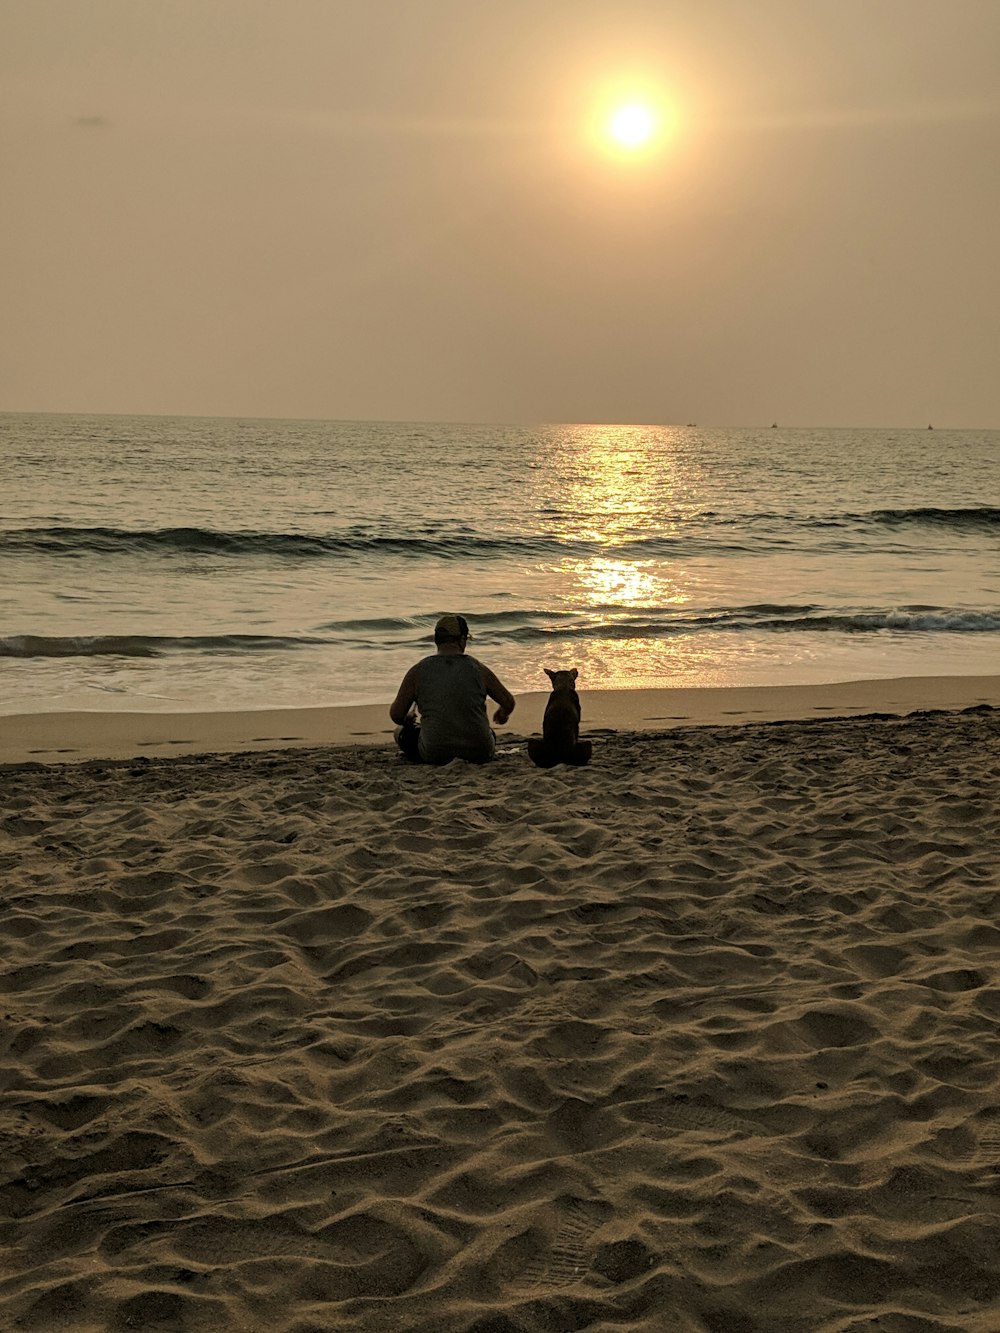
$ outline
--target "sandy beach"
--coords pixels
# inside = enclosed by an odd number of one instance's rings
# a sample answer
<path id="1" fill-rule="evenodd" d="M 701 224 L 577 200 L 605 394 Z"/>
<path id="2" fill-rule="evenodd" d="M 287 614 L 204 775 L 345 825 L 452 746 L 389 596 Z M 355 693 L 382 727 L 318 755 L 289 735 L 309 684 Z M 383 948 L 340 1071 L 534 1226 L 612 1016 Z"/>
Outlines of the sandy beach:
<path id="1" fill-rule="evenodd" d="M 75 762 L 91 759 L 275 750 L 330 745 L 383 745 L 391 743 L 392 732 L 387 703 L 378 705 L 205 712 L 76 711 L 0 716 L 0 765 L 36 761 L 46 763 Z M 692 725 L 721 725 L 885 714 L 900 715 L 932 709 L 960 710 L 986 704 L 1000 709 L 1000 676 L 967 675 L 855 680 L 837 684 L 731 688 L 687 687 L 650 690 L 584 690 L 585 728 L 590 735 L 604 731 L 658 731 Z M 547 693 L 520 693 L 511 726 L 498 733 L 502 744 L 519 744 L 526 735 L 539 731 Z"/>
<path id="2" fill-rule="evenodd" d="M 54 714 L 0 718 L 0 867 L 2 871 L 0 1120 L 0 1328 L 16 1330 L 232 1330 L 241 1333 L 551 1333 L 950 1333 L 1000 1330 L 1000 869 L 1000 677 L 952 677 L 784 689 L 584 693 L 585 731 L 596 747 L 590 768 L 534 770 L 523 751 L 545 696 L 523 696 L 494 765 L 425 769 L 396 757 L 383 709 L 288 710 L 266 714 Z"/>

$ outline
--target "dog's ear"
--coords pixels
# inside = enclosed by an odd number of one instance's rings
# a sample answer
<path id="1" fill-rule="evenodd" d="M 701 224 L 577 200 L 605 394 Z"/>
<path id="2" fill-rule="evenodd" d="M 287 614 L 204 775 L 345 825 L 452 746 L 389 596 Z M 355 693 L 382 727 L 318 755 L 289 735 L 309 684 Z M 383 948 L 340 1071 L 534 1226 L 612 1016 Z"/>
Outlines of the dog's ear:
<path id="1" fill-rule="evenodd" d="M 573 681 L 577 680 L 578 674 L 578 670 L 574 667 L 569 673 Z"/>
<path id="2" fill-rule="evenodd" d="M 553 684 L 555 683 L 555 673 L 548 668 L 544 668 L 545 673 Z"/>

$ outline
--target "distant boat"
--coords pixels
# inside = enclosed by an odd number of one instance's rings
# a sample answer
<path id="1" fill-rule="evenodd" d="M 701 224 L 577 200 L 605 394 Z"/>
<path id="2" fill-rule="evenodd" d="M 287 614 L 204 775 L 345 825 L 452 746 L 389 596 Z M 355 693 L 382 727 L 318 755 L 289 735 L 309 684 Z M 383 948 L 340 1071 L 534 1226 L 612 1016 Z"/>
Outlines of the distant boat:
<path id="1" fill-rule="evenodd" d="M 929 424 L 927 428 L 929 430 L 933 430 L 934 428 L 932 424 Z"/>
<path id="2" fill-rule="evenodd" d="M 778 422 L 776 422 L 772 422 L 771 428 L 776 430 Z"/>

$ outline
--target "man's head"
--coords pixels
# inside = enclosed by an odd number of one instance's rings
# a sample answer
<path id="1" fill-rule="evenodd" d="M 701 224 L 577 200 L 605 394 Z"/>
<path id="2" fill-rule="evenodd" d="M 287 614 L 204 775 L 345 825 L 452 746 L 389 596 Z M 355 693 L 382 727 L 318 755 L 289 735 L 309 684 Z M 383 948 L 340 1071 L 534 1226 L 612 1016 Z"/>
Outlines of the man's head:
<path id="1" fill-rule="evenodd" d="M 437 621 L 434 632 L 434 640 L 436 645 L 454 644 L 462 647 L 469 636 L 468 624 L 464 616 L 453 614 L 445 614 Z"/>

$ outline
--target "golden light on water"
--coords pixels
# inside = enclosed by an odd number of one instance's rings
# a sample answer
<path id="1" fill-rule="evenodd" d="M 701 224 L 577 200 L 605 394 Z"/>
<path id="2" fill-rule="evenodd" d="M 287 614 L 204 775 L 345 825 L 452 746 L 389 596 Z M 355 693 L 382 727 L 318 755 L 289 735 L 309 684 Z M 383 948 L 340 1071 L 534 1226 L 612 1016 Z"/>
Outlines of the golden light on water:
<path id="1" fill-rule="evenodd" d="M 628 608 L 639 608 L 663 603 L 667 590 L 652 563 L 598 557 L 580 565 L 575 572 L 586 597 L 601 604 Z"/>
<path id="2" fill-rule="evenodd" d="M 589 551 L 567 551 L 556 567 L 539 571 L 548 587 L 554 573 L 558 573 L 559 610 L 571 613 L 565 638 L 547 667 L 577 666 L 585 688 L 639 688 L 668 683 L 713 684 L 719 667 L 701 640 L 685 623 L 691 606 L 706 603 L 705 570 L 670 539 L 675 531 L 680 541 L 692 515 L 702 507 L 703 479 L 690 457 L 685 432 L 646 427 L 605 425 L 563 428 L 550 444 L 545 472 L 550 482 L 541 496 L 551 516 L 551 533 L 570 544 L 587 543 Z M 653 547 L 645 546 L 643 538 L 655 538 Z"/>
<path id="3" fill-rule="evenodd" d="M 667 459 L 661 459 L 658 467 L 650 466 L 640 427 L 588 428 L 581 438 L 581 450 L 566 462 L 564 474 L 573 478 L 561 500 L 567 511 L 562 536 L 582 537 L 609 549 L 606 554 L 598 554 L 582 560 L 574 556 L 563 561 L 572 600 L 582 606 L 606 608 L 602 614 L 610 625 L 617 616 L 643 608 L 684 604 L 691 596 L 665 561 L 640 555 L 631 557 L 612 548 L 626 547 L 631 540 L 640 539 L 654 521 L 662 533 L 664 522 L 662 508 L 669 486 L 671 468 Z M 684 503 L 675 495 L 673 503 Z"/>

